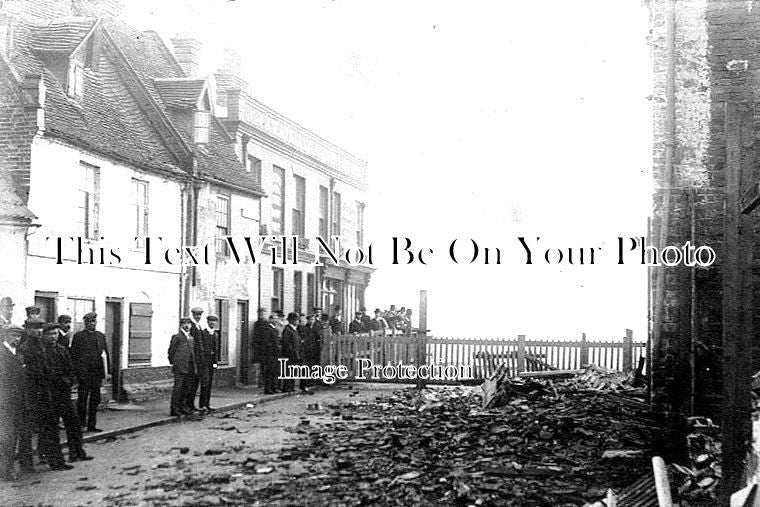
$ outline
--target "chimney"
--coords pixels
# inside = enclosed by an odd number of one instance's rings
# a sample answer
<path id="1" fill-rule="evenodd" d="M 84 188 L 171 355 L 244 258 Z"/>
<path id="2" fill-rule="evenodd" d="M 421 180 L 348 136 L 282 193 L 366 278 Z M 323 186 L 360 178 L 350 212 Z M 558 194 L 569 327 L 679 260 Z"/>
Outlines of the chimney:
<path id="1" fill-rule="evenodd" d="M 227 48 L 224 50 L 223 63 L 217 73 L 217 80 L 219 88 L 224 89 L 232 89 L 234 88 L 243 89 L 247 88 L 248 84 L 242 77 L 240 54 L 236 50 Z"/>
<path id="2" fill-rule="evenodd" d="M 202 46 L 201 42 L 189 34 L 177 34 L 171 41 L 174 51 L 175 57 L 187 77 L 198 77 L 200 65 L 200 53 Z"/>

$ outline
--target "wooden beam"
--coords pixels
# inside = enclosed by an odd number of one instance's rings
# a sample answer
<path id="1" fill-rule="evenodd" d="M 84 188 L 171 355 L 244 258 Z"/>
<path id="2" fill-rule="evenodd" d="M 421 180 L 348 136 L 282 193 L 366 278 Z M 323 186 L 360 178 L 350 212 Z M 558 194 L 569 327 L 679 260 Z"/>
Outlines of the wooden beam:
<path id="1" fill-rule="evenodd" d="M 723 503 L 727 505 L 730 494 L 744 486 L 748 452 L 751 440 L 751 384 L 752 318 L 752 231 L 750 217 L 741 212 L 740 201 L 742 184 L 751 168 L 751 159 L 745 151 L 746 138 L 753 128 L 754 116 L 752 104 L 726 102 L 725 107 L 726 162 L 725 246 L 723 273 L 723 299 L 722 310 L 723 332 L 723 383 L 722 440 Z"/>

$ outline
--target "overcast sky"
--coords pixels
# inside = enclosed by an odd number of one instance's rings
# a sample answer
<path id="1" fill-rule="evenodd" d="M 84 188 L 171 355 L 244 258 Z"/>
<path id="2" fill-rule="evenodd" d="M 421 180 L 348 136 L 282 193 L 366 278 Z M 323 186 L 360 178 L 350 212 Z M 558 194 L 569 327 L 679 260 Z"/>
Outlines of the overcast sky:
<path id="1" fill-rule="evenodd" d="M 646 269 L 639 265 L 616 265 L 615 237 L 644 236 L 651 205 L 651 73 L 647 41 L 648 13 L 639 0 L 511 2 L 384 1 L 129 0 L 125 16 L 135 27 L 157 30 L 167 38 L 177 32 L 192 32 L 205 43 L 207 62 L 215 62 L 221 47 L 235 47 L 241 54 L 250 92 L 262 102 L 369 162 L 366 237 L 376 246 L 376 268 L 367 294 L 370 310 L 392 304 L 416 308 L 420 288 L 429 291 L 429 327 L 439 336 L 507 336 L 523 333 L 536 338 L 574 337 L 585 331 L 594 338 L 620 338 L 631 327 L 637 339 L 646 339 Z M 525 265 L 518 236 L 540 237 L 543 244 L 561 248 L 603 246 L 594 266 Z M 454 238 L 474 238 L 481 247 L 502 248 L 502 265 L 454 265 L 446 253 Z M 391 237 L 410 237 L 417 248 L 430 247 L 435 251 L 429 266 L 390 266 Z"/>

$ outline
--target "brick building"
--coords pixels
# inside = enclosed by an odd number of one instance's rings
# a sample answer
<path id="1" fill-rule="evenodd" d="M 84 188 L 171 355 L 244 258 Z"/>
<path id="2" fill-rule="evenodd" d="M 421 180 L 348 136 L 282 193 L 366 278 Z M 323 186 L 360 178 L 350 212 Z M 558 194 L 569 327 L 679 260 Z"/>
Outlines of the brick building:
<path id="1" fill-rule="evenodd" d="M 220 382 L 250 382 L 250 329 L 259 305 L 271 310 L 306 311 L 315 305 L 341 305 L 346 316 L 362 305 L 370 269 L 343 265 L 311 266 L 316 248 L 313 236 L 342 235 L 344 247 L 362 245 L 366 164 L 249 97 L 237 71 L 225 64 L 216 76 L 200 75 L 200 43 L 188 36 L 174 37 L 170 48 L 154 31 L 137 31 L 120 21 L 119 0 L 8 0 L 0 6 L 0 164 L 3 195 L 0 201 L 0 231 L 3 235 L 3 262 L 20 268 L 2 274 L 0 295 L 11 295 L 18 303 L 15 321 L 24 319 L 20 308 L 35 302 L 49 321 L 64 313 L 73 315 L 75 329 L 83 325 L 81 316 L 95 309 L 120 374 L 112 389 L 117 394 L 120 382 L 133 388 L 169 382 L 168 343 L 180 317 L 196 305 L 220 317 Z M 301 236 L 301 266 L 271 267 L 272 259 L 265 256 L 258 265 L 234 260 L 224 237 L 256 237 L 260 234 Z M 209 246 L 208 262 L 145 263 L 146 254 L 184 245 Z M 63 237 L 60 256 L 57 248 L 56 237 Z M 81 236 L 82 264 L 77 241 Z"/>
<path id="2" fill-rule="evenodd" d="M 268 256 L 261 269 L 261 306 L 270 310 L 294 311 L 308 313 L 316 304 L 332 315 L 336 305 L 340 306 L 344 322 L 350 321 L 354 312 L 364 306 L 364 292 L 369 282 L 372 269 L 362 266 L 351 266 L 342 261 L 338 266 L 326 261 L 325 266 L 314 266 L 315 257 L 320 251 L 315 237 L 328 238 L 340 235 L 342 248 L 365 248 L 364 217 L 366 185 L 366 162 L 337 147 L 253 98 L 246 90 L 247 84 L 241 77 L 240 60 L 236 52 L 228 50 L 222 66 L 216 73 L 217 102 L 216 111 L 226 127 L 235 137 L 237 154 L 249 173 L 261 183 L 267 194 L 261 202 L 262 234 L 299 236 L 299 265 L 274 266 Z"/>
<path id="3" fill-rule="evenodd" d="M 108 14 L 118 14 L 118 2 L 10 2 L 3 2 L 0 32 L 3 43 L 0 61 L 1 119 L 0 164 L 11 178 L 15 192 L 31 212 L 18 218 L 29 221 L 33 212 L 40 227 L 27 236 L 25 256 L 11 265 L 24 266 L 22 287 L 3 287 L 3 294 L 13 294 L 19 303 L 40 305 L 46 320 L 67 312 L 79 327 L 84 314 L 95 309 L 112 350 L 112 359 L 125 384 L 169 379 L 167 352 L 170 335 L 176 332 L 178 318 L 196 304 L 220 316 L 223 333 L 221 347 L 222 378 L 233 381 L 240 377 L 239 340 L 247 337 L 247 305 L 258 305 L 258 275 L 247 266 L 227 266 L 223 261 L 197 267 L 179 263 L 145 265 L 145 240 L 132 241 L 134 237 L 161 237 L 167 248 L 215 242 L 223 219 L 239 228 L 240 234 L 258 233 L 258 200 L 265 193 L 235 157 L 234 141 L 215 117 L 208 81 L 189 75 L 156 33 L 135 31 Z M 82 237 L 85 266 L 78 263 L 78 250 L 68 237 Z M 49 237 L 64 237 L 61 259 Z M 113 246 L 121 253 L 119 261 L 108 255 Z"/>
<path id="4" fill-rule="evenodd" d="M 708 268 L 676 267 L 652 268 L 650 280 L 652 366 L 652 400 L 656 409 L 670 419 L 675 435 L 671 442 L 684 441 L 680 426 L 686 415 L 709 415 L 723 426 L 724 468 L 729 493 L 741 485 L 751 433 L 749 382 L 751 374 L 760 369 L 758 306 L 760 302 L 760 249 L 755 247 L 758 240 L 758 220 L 751 210 L 758 177 L 757 123 L 760 118 L 756 105 L 760 90 L 760 5 L 756 2 L 729 2 L 654 0 L 649 3 L 651 11 L 651 41 L 654 69 L 653 107 L 654 113 L 654 213 L 649 241 L 654 245 L 710 245 L 717 253 L 717 261 Z"/>

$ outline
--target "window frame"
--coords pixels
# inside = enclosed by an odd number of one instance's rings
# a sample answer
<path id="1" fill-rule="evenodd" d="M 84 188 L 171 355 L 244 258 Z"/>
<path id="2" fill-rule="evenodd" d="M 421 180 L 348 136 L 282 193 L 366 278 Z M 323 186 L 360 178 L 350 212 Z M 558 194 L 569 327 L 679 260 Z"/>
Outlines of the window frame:
<path id="1" fill-rule="evenodd" d="M 150 185 L 148 181 L 137 178 L 132 178 L 134 194 L 134 201 L 133 205 L 135 209 L 136 226 L 135 235 L 137 239 L 136 244 L 138 249 L 143 249 L 145 245 L 145 239 L 149 234 L 149 219 L 150 199 L 149 195 L 150 189 Z M 143 203 L 139 203 L 139 188 L 144 187 Z M 140 230 L 141 220 L 142 216 L 142 231 Z"/>
<path id="2" fill-rule="evenodd" d="M 225 238 L 231 235 L 231 195 L 217 192 L 215 200 L 215 251 L 217 255 L 224 257 L 229 257 L 230 253 L 229 244 Z M 222 211 L 220 209 L 220 202 L 226 202 L 226 209 Z M 220 216 L 224 218 L 224 224 L 220 224 Z"/>
<path id="3" fill-rule="evenodd" d="M 210 136 L 210 129 L 211 115 L 209 110 L 195 110 L 193 116 L 193 139 L 196 144 L 208 144 Z"/>
<path id="4" fill-rule="evenodd" d="M 83 234 L 83 239 L 92 240 L 97 240 L 99 235 L 99 212 L 100 190 L 100 167 L 99 167 L 81 160 L 79 165 L 84 171 L 83 177 L 81 178 L 78 192 L 84 195 L 84 203 L 80 203 L 79 210 L 84 212 L 82 223 L 84 231 L 80 230 Z"/>

